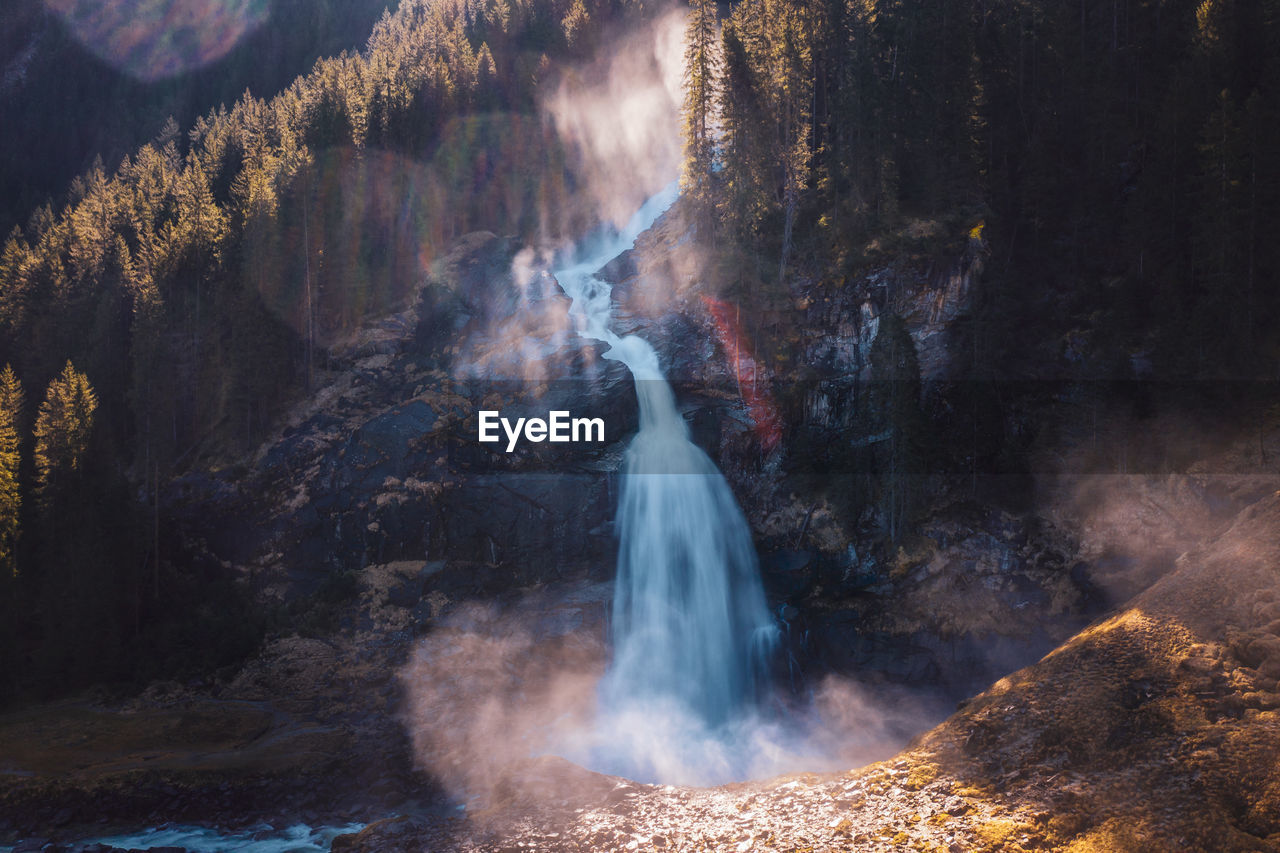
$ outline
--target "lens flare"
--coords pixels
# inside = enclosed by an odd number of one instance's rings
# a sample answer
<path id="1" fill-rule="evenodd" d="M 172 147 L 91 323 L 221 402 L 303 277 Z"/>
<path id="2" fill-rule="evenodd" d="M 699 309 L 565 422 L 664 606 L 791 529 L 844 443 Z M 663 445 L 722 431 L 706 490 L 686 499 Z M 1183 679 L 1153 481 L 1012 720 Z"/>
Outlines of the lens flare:
<path id="1" fill-rule="evenodd" d="M 759 382 L 761 370 L 745 340 L 737 318 L 737 309 L 724 301 L 708 296 L 702 296 L 703 301 L 711 313 L 719 342 L 731 359 L 731 368 L 741 394 L 746 405 L 762 448 L 768 453 L 780 445 L 782 435 L 782 421 L 768 388 L 768 382 Z"/>
<path id="2" fill-rule="evenodd" d="M 269 10 L 268 0 L 45 0 L 47 7 L 58 15 L 81 44 L 105 62 L 137 79 L 149 82 L 181 74 L 207 65 L 225 56 L 247 35 L 266 21 Z"/>

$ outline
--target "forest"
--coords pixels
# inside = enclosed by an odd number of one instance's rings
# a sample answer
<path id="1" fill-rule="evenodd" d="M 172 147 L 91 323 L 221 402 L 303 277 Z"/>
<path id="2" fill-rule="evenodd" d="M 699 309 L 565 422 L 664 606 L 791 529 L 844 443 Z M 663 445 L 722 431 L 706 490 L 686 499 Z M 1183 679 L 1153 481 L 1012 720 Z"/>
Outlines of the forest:
<path id="1" fill-rule="evenodd" d="M 0 17 L 0 851 L 211 850 L 918 850 L 1256 853 L 1280 840 L 1280 0 L 398 0 L 11 0 Z M 601 441 L 479 441 L 486 427 L 564 412 L 603 427 Z"/>
<path id="2" fill-rule="evenodd" d="M 284 405 L 306 391 L 327 341 L 406 300 L 429 260 L 456 236 L 481 227 L 536 237 L 547 218 L 582 231 L 586 209 L 572 210 L 568 165 L 552 130 L 533 115 L 538 81 L 556 60 L 587 56 L 606 25 L 617 27 L 645 10 L 635 2 L 421 1 L 382 15 L 362 51 L 325 58 L 274 96 L 259 98 L 247 91 L 230 107 L 213 108 L 183 129 L 170 117 L 155 137 L 109 169 L 100 159 L 54 202 L 39 206 L 5 238 L 0 258 L 0 362 L 11 366 L 5 387 L 4 653 L 5 690 L 30 688 L 57 674 L 56 685 L 144 676 L 171 657 L 244 654 L 261 630 L 224 577 L 164 561 L 157 495 L 167 480 L 195 465 L 222 465 L 256 445 Z"/>
<path id="3" fill-rule="evenodd" d="M 376 23 L 364 49 L 326 58 L 272 96 L 245 94 L 181 127 L 174 119 L 116 164 L 100 160 L 6 235 L 0 257 L 0 364 L 7 364 L 0 410 L 5 691 L 52 690 L 94 679 L 144 679 L 167 668 L 221 663 L 251 650 L 265 623 L 217 568 L 185 565 L 160 516 L 160 493 L 182 472 L 232 465 L 270 433 L 276 416 L 310 389 L 328 346 L 368 318 L 403 305 L 425 270 L 456 236 L 482 228 L 532 241 L 582 233 L 591 223 L 572 158 L 537 111 L 539 87 L 634 23 L 666 10 L 640 0 L 407 0 Z M 941 256 L 981 244 L 987 269 L 967 317 L 957 373 L 973 380 L 1275 379 L 1280 340 L 1276 212 L 1280 207 L 1280 22 L 1274 2 L 1111 0 L 929 3 L 915 0 L 697 1 L 687 11 L 683 202 L 718 277 L 747 307 L 771 305 L 797 277 L 836 288 L 889 255 Z M 898 455 L 945 431 L 933 413 L 893 403 L 894 422 L 915 436 L 894 446 Z M 916 382 L 914 353 L 903 350 L 882 339 L 879 377 Z M 880 465 L 945 465 L 954 448 L 933 440 L 935 461 L 880 460 Z"/>
<path id="4" fill-rule="evenodd" d="M 184 51 L 170 43 L 121 64 L 112 50 L 157 30 L 156 21 L 147 22 L 140 37 L 137 26 L 147 7 L 135 2 L 116 5 L 109 14 L 94 16 L 88 8 L 39 0 L 14 0 L 4 8 L 4 28 L 0 38 L 0 122 L 13 129 L 0 142 L 0 230 L 6 233 L 46 200 L 60 198 L 71 180 L 100 156 L 110 169 L 151 138 L 171 115 L 184 129 L 212 106 L 233 103 L 247 87 L 258 93 L 278 91 L 319 58 L 361 47 L 387 4 L 379 0 L 279 2 L 249 6 L 243 17 L 227 7 L 219 14 L 205 6 L 207 32 L 197 35 L 195 49 Z M 198 4 L 180 7 L 198 22 Z M 269 53 L 273 62 L 259 61 Z"/>
<path id="5" fill-rule="evenodd" d="M 731 5 L 718 38 L 717 3 L 695 3 L 691 30 L 686 140 L 686 194 L 705 216 L 709 238 L 769 255 L 752 264 L 762 282 L 774 281 L 800 258 L 815 259 L 813 274 L 839 278 L 896 248 L 888 239 L 913 219 L 941 221 L 954 241 L 978 228 L 993 256 L 973 322 L 973 373 L 1035 374 L 1074 326 L 1090 335 L 1089 354 L 1077 368 L 1082 376 L 1124 378 L 1123 363 L 1139 353 L 1162 378 L 1276 378 L 1276 250 L 1268 235 L 1278 198 L 1276 7 L 1269 3 L 1204 2 L 956 3 L 873 2 L 779 3 L 746 0 Z"/>

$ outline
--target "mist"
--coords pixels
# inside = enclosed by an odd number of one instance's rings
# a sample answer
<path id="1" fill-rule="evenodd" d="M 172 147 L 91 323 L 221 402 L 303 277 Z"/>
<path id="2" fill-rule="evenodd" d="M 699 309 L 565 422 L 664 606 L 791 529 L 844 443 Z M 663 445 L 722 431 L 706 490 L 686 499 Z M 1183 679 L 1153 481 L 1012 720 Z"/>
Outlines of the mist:
<path id="1" fill-rule="evenodd" d="M 1256 425 L 1248 419 L 1224 418 L 1219 412 L 1180 407 L 1176 399 L 1166 401 L 1165 409 L 1141 420 L 1124 411 L 1094 421 L 1093 435 L 1069 434 L 1068 450 L 1053 453 L 1058 460 L 1052 475 L 1041 478 L 1037 498 L 1042 513 L 1076 539 L 1076 559 L 1088 567 L 1088 579 L 1109 606 L 1120 606 L 1173 571 L 1178 558 L 1215 540 L 1232 522 L 1240 509 L 1280 488 L 1280 460 L 1260 448 Z"/>
<path id="2" fill-rule="evenodd" d="M 588 65 L 566 71 L 540 106 L 551 118 L 562 141 L 577 155 L 577 173 L 585 177 L 586 192 L 595 204 L 599 221 L 621 228 L 641 204 L 678 176 L 682 159 L 680 136 L 685 16 L 682 9 L 676 8 L 657 18 L 650 28 L 620 37 L 609 54 Z"/>
<path id="3" fill-rule="evenodd" d="M 916 692 L 829 675 L 819 680 L 805 696 L 795 697 L 780 687 L 766 696 L 758 712 L 713 729 L 674 704 L 658 701 L 614 715 L 602 715 L 597 690 L 608 660 L 603 621 L 581 622 L 571 604 L 549 592 L 531 594 L 512 606 L 470 604 L 459 606 L 416 646 L 411 659 L 398 674 L 406 695 L 402 721 L 410 737 L 417 766 L 431 774 L 471 814 L 502 806 L 519 790 L 521 796 L 559 801 L 570 794 L 562 786 L 593 777 L 585 771 L 540 792 L 522 778 L 534 772 L 530 759 L 553 755 L 609 775 L 611 756 L 646 754 L 650 763 L 635 781 L 704 786 L 799 772 L 845 771 L 893 755 L 914 735 L 940 718 L 936 705 Z M 566 631 L 566 623 L 582 623 Z"/>
<path id="4" fill-rule="evenodd" d="M 407 699 L 404 721 L 419 766 L 429 771 L 452 797 L 474 808 L 486 808 L 521 760 L 544 752 L 550 744 L 585 725 L 593 710 L 593 687 L 605 668 L 604 642 L 588 633 L 555 634 L 540 618 L 548 614 L 533 597 L 513 612 L 504 612 L 495 605 L 464 605 L 456 610 L 418 644 L 409 663 L 399 674 Z"/>

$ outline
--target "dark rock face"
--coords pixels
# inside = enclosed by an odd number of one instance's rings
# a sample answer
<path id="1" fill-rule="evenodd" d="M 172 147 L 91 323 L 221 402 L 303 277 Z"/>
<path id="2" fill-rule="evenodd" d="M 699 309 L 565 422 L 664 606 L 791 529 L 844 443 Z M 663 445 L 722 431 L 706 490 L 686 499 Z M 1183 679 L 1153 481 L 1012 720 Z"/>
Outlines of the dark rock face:
<path id="1" fill-rule="evenodd" d="M 640 274 L 635 249 L 627 249 L 609 262 L 596 273 L 597 277 L 616 287 L 635 280 Z"/>
<path id="2" fill-rule="evenodd" d="M 338 367 L 314 398 L 297 411 L 276 439 L 261 449 L 249 470 L 185 477 L 170 494 L 169 515 L 182 524 L 188 541 L 203 543 L 213 560 L 251 566 L 259 584 L 282 586 L 283 595 L 311 593 L 330 574 L 395 560 L 438 559 L 509 566 L 518 584 L 549 580 L 588 565 L 606 571 L 615 547 L 609 529 L 615 499 L 611 482 L 637 418 L 632 378 L 621 364 L 600 358 L 602 345 L 577 338 L 566 326 L 568 300 L 544 271 L 514 272 L 511 241 L 483 233 L 465 236 L 441 265 L 443 275 L 424 284 L 412 310 L 372 325 L 330 358 Z M 560 410 L 606 421 L 605 442 L 586 444 L 522 444 L 507 454 L 506 440 L 483 446 L 478 440 L 478 412 L 497 411 L 512 421 Z"/>
<path id="3" fill-rule="evenodd" d="M 388 605 L 402 612 L 408 637 L 439 614 L 440 601 L 503 595 L 513 589 L 585 576 L 604 583 L 612 577 L 617 472 L 637 421 L 633 381 L 624 366 L 602 357 L 604 346 L 578 338 L 567 323 L 567 302 L 554 279 L 493 234 L 464 237 L 405 315 L 375 324 L 347 351 L 333 354 L 340 369 L 257 457 L 247 475 L 189 478 L 172 501 L 218 561 L 250 566 L 258 583 L 285 596 L 314 593 L 332 574 L 401 561 L 439 567 L 389 592 Z M 805 482 L 788 475 L 788 454 L 806 452 L 787 443 L 765 448 L 750 393 L 784 387 L 785 380 L 735 348 L 738 320 L 698 290 L 674 223 L 665 219 L 602 272 L 615 286 L 617 330 L 644 335 L 658 350 L 697 441 L 724 470 L 757 534 L 765 585 L 786 637 L 789 677 L 810 683 L 831 671 L 962 694 L 1052 646 L 1087 612 L 1085 574 L 1071 571 L 1070 545 L 1032 528 L 1025 518 L 938 512 L 918 544 L 896 558 L 876 550 L 873 520 L 843 519 Z M 904 314 L 924 354 L 929 340 L 943 341 L 982 265 L 977 248 L 948 273 L 885 271 L 827 298 L 802 302 L 800 354 L 828 377 L 789 429 L 842 433 L 883 309 Z M 513 453 L 477 442 L 478 411 L 497 410 L 509 418 L 543 416 L 553 408 L 605 418 L 609 433 L 600 445 L 524 444 Z M 225 529 L 245 516 L 249 506 L 260 522 L 252 531 Z"/>
<path id="4" fill-rule="evenodd" d="M 174 502 L 218 561 L 251 566 L 261 584 L 306 595 L 331 574 L 394 561 L 445 561 L 444 576 L 468 566 L 477 592 L 555 581 L 586 571 L 602 581 L 611 577 L 616 545 L 612 531 L 617 473 L 637 420 L 633 381 L 624 366 L 603 357 L 604 345 L 577 337 L 567 319 L 568 301 L 550 274 L 508 240 L 480 232 L 461 239 L 405 314 L 370 325 L 348 351 L 333 354 L 341 368 L 255 461 L 247 476 L 188 478 Z M 882 312 L 893 309 L 907 320 L 926 376 L 947 376 L 947 339 L 983 266 L 982 244 L 974 242 L 953 265 L 888 267 L 838 289 L 797 284 L 797 359 L 816 375 L 798 406 L 783 401 L 790 381 L 741 351 L 741 315 L 700 290 L 697 258 L 676 216 L 668 216 L 600 272 L 614 287 L 615 327 L 621 334 L 641 334 L 655 346 L 686 414 L 694 438 L 724 470 L 756 532 L 766 588 L 785 625 L 790 655 L 815 677 L 831 669 L 964 692 L 1048 647 L 1089 610 L 1087 572 L 1073 570 L 1067 545 L 1028 531 L 1027 519 L 961 518 L 941 511 L 924 534 L 925 545 L 895 559 L 878 551 L 875 519 L 844 519 L 821 495 L 824 471 L 803 480 L 786 473 L 802 462 L 810 439 L 846 442 Z M 553 408 L 604 418 L 609 432 L 603 445 L 523 445 L 515 452 L 477 442 L 478 411 L 497 410 L 509 418 L 545 416 Z M 751 396 L 777 392 L 789 439 L 773 449 L 764 446 Z M 260 522 L 252 530 L 233 529 L 248 507 Z M 1054 546 L 1063 554 L 1051 567 L 1043 555 Z M 413 610 L 416 591 L 403 591 L 404 606 Z"/>
<path id="5" fill-rule="evenodd" d="M 473 318 L 488 320 L 508 317 L 519 308 L 519 295 L 509 284 L 511 262 L 518 248 L 510 238 L 501 238 L 489 232 L 475 232 L 459 238 L 444 261 L 441 280 L 461 303 L 465 311 Z M 430 320 L 420 316 L 420 322 Z"/>
<path id="6" fill-rule="evenodd" d="M 761 562 L 771 593 L 788 601 L 783 622 L 789 657 L 814 678 L 831 670 L 867 680 L 928 687 L 956 700 L 982 688 L 1001 674 L 1039 657 L 1078 629 L 1098 611 L 1098 602 L 1090 597 L 1087 580 L 1073 571 L 1069 556 L 1077 547 L 1070 537 L 1030 516 L 975 511 L 962 504 L 942 508 L 921 529 L 922 535 L 888 563 L 856 556 L 782 550 L 766 555 Z"/>
<path id="7" fill-rule="evenodd" d="M 467 479 L 465 490 L 454 490 L 440 510 L 444 541 L 453 544 L 450 553 L 464 552 L 478 559 L 515 564 L 537 564 L 526 567 L 531 580 L 554 579 L 568 567 L 592 561 L 607 562 L 614 546 L 611 536 L 593 536 L 584 532 L 602 527 L 612 516 L 607 474 L 530 474 L 518 475 L 479 475 Z"/>

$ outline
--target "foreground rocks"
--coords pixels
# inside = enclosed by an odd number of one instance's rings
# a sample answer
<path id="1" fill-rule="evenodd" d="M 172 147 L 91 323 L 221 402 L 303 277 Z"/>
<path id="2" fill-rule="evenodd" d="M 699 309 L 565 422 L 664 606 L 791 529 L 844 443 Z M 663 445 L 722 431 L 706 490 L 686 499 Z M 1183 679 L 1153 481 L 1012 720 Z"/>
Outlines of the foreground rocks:
<path id="1" fill-rule="evenodd" d="M 508 812 L 427 824 L 411 821 L 374 825 L 334 849 L 577 850 L 878 850 L 1263 851 L 1280 849 L 1280 546 L 1273 532 L 1280 526 L 1280 492 L 1251 506 L 1216 540 L 1181 558 L 1171 572 L 1117 613 L 1079 633 L 1039 662 L 997 682 L 894 759 L 848 773 L 798 776 L 713 789 L 644 786 L 604 779 L 582 789 L 556 786 L 541 768 L 541 799 L 515 803 Z"/>

